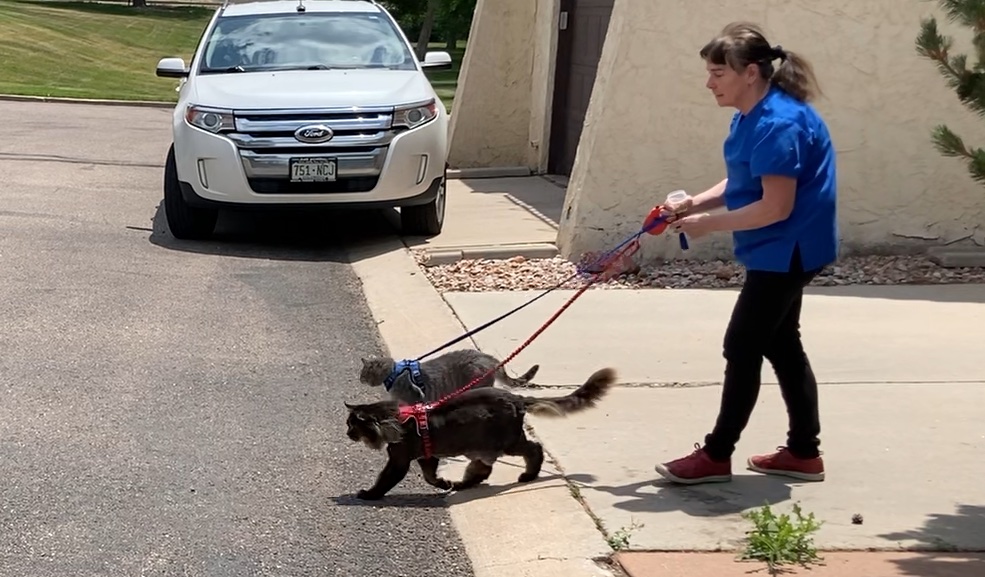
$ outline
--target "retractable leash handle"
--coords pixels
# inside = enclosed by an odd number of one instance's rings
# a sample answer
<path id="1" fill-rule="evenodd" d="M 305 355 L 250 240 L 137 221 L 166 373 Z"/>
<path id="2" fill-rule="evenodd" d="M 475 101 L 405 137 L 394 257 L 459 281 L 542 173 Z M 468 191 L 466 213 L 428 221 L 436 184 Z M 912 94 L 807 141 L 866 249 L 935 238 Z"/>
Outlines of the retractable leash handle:
<path id="1" fill-rule="evenodd" d="M 646 218 L 643 225 L 643 229 L 649 234 L 656 236 L 664 233 L 670 224 L 665 216 L 661 216 L 662 205 L 656 205 L 650 212 Z M 688 250 L 689 246 L 685 235 L 682 231 L 679 235 L 679 241 L 680 245 L 683 250 Z"/>

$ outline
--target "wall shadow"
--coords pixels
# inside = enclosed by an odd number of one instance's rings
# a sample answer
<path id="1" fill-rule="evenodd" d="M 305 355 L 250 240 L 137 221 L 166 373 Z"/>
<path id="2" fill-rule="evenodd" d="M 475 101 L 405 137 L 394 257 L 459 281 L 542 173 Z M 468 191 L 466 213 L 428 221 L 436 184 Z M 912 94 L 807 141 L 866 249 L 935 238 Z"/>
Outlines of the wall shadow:
<path id="1" fill-rule="evenodd" d="M 898 301 L 948 303 L 985 303 L 985 282 L 980 284 L 964 283 L 942 284 L 915 284 L 877 285 L 859 284 L 836 286 L 826 285 L 822 279 L 813 283 L 805 288 L 804 294 L 823 297 L 859 298 Z M 741 280 L 733 281 L 731 286 L 703 289 L 719 292 L 729 292 L 738 293 L 741 287 Z M 677 270 L 687 268 L 687 264 L 682 262 L 671 265 Z"/>
<path id="2" fill-rule="evenodd" d="M 464 178 L 460 180 L 474 193 L 489 194 L 502 194 L 512 202 L 525 209 L 556 228 L 559 223 L 562 214 L 565 198 L 566 190 L 549 179 L 539 176 L 526 176 L 522 177 L 474 178 Z"/>
<path id="3" fill-rule="evenodd" d="M 913 530 L 879 535 L 886 539 L 903 542 L 904 549 L 919 552 L 893 561 L 903 575 L 926 577 L 959 577 L 985 575 L 985 506 L 978 505 L 958 504 L 954 514 L 934 514 L 929 516 L 922 527 Z"/>

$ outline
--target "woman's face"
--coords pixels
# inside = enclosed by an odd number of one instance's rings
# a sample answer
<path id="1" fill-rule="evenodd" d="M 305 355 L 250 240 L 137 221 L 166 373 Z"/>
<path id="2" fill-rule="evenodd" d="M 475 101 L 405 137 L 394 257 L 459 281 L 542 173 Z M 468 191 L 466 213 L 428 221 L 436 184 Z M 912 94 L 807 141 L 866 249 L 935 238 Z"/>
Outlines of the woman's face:
<path id="1" fill-rule="evenodd" d="M 705 85 L 713 94 L 719 106 L 724 107 L 738 107 L 739 103 L 744 101 L 748 93 L 753 87 L 757 75 L 753 65 L 747 66 L 744 73 L 740 74 L 728 65 L 718 65 L 707 61 L 708 80 Z"/>

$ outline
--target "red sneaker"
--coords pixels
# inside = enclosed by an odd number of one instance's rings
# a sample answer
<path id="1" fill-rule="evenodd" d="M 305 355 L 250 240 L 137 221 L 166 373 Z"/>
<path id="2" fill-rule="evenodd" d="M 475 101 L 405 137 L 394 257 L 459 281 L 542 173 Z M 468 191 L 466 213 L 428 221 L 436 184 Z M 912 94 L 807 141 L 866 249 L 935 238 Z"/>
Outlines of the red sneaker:
<path id="1" fill-rule="evenodd" d="M 825 477 L 823 459 L 819 457 L 808 459 L 802 459 L 791 454 L 787 448 L 780 446 L 774 454 L 752 456 L 747 460 L 748 469 L 760 473 L 785 476 L 806 481 L 823 481 Z"/>
<path id="2" fill-rule="evenodd" d="M 672 482 L 683 484 L 694 484 L 716 482 L 726 482 L 731 480 L 731 461 L 713 461 L 704 450 L 696 443 L 694 452 L 682 458 L 655 466 L 655 471 Z"/>

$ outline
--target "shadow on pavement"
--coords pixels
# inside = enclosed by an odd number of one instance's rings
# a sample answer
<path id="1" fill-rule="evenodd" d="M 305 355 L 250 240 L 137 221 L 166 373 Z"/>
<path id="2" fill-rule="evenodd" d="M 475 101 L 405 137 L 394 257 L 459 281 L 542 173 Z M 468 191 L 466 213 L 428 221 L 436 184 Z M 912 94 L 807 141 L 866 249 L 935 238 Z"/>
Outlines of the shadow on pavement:
<path id="1" fill-rule="evenodd" d="M 540 475 L 536 480 L 526 483 L 517 482 L 492 485 L 487 483 L 459 492 L 442 492 L 436 489 L 434 493 L 402 493 L 396 492 L 388 494 L 382 499 L 377 501 L 364 501 L 355 497 L 355 493 L 334 498 L 335 503 L 342 506 L 359 506 L 409 508 L 421 508 L 442 507 L 460 504 L 479 499 L 490 498 L 508 491 L 512 493 L 552 488 L 543 482 L 561 478 L 559 474 Z"/>
<path id="2" fill-rule="evenodd" d="M 394 243 L 400 244 L 397 235 L 397 211 L 290 211 L 252 212 L 221 211 L 213 237 L 204 241 L 178 240 L 169 232 L 163 202 L 158 205 L 152 220 L 152 230 L 148 240 L 154 245 L 171 250 L 211 255 L 274 260 L 324 262 L 352 262 L 351 251 L 358 250 L 362 259 L 393 250 Z"/>
<path id="3" fill-rule="evenodd" d="M 463 491 L 450 493 L 445 501 L 450 505 L 456 505 L 479 499 L 491 498 L 497 495 L 507 492 L 516 493 L 556 488 L 556 485 L 546 485 L 545 482 L 562 478 L 557 474 L 543 474 L 534 480 L 526 483 L 515 482 L 490 485 L 488 482 L 476 487 Z M 503 465 L 500 461 L 496 466 Z"/>
<path id="4" fill-rule="evenodd" d="M 919 301 L 943 303 L 985 303 L 985 284 L 936 284 L 914 285 L 854 285 L 834 287 L 826 287 L 810 286 L 805 289 L 805 294 L 810 295 L 841 297 L 911 301 Z"/>
<path id="5" fill-rule="evenodd" d="M 358 499 L 354 493 L 331 498 L 337 506 L 356 507 L 385 508 L 428 509 L 439 509 L 447 507 L 446 494 L 436 491 L 432 493 L 392 493 L 379 500 L 370 501 Z"/>
<path id="6" fill-rule="evenodd" d="M 524 177 L 478 178 L 465 178 L 460 180 L 474 193 L 482 193 L 503 194 L 507 199 L 546 221 L 556 228 L 560 221 L 565 201 L 566 189 L 544 177 L 536 176 L 526 176 Z M 534 181 L 538 186 L 530 186 Z"/>
<path id="7" fill-rule="evenodd" d="M 896 541 L 917 541 L 906 548 L 919 551 L 918 555 L 893 561 L 904 575 L 927 577 L 960 577 L 985 575 L 985 510 L 985 506 L 958 504 L 955 514 L 934 514 L 927 519 L 921 528 L 909 531 L 879 535 L 884 538 Z M 961 553 L 959 549 L 978 553 Z"/>
<path id="8" fill-rule="evenodd" d="M 627 499 L 613 504 L 616 508 L 635 513 L 655 513 L 679 511 L 694 517 L 712 517 L 738 514 L 748 509 L 760 507 L 766 503 L 773 505 L 791 499 L 791 485 L 798 482 L 760 475 L 735 475 L 730 483 L 687 487 L 652 479 L 621 486 L 610 486 L 593 484 L 590 476 L 578 474 L 568 474 L 567 479 L 586 488 L 605 492 Z"/>

